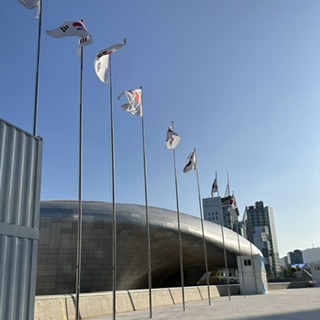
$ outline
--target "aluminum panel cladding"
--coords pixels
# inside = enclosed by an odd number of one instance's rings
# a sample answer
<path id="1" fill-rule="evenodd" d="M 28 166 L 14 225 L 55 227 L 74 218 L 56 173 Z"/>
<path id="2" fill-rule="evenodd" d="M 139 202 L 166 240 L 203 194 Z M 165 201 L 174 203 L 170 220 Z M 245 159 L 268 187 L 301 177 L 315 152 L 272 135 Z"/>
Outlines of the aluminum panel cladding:
<path id="1" fill-rule="evenodd" d="M 38 250 L 39 230 L 40 192 L 42 164 L 42 138 L 33 136 L 0 118 L 0 319 L 29 320 L 34 320 L 34 309 L 37 263 Z"/>
<path id="2" fill-rule="evenodd" d="M 40 204 L 40 194 L 42 146 L 42 138 L 37 138 L 26 132 L 6 122 L 0 118 L 0 222 L 7 223 L 34 228 L 38 228 L 39 222 L 39 215 L 35 216 L 35 212 L 39 212 Z"/>

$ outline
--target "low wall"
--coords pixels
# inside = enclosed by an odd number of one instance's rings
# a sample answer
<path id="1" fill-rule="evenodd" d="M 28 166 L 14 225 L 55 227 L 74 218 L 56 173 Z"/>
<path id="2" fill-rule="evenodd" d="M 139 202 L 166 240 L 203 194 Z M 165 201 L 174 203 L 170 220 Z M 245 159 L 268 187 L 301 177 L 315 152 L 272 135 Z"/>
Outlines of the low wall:
<path id="1" fill-rule="evenodd" d="M 35 303 L 35 320 L 65 320 L 74 319 L 75 315 L 75 306 L 76 302 L 75 295 L 55 295 L 51 296 L 37 296 Z M 111 315 L 113 311 L 113 296 L 112 292 L 101 292 L 97 293 L 80 294 L 80 319 L 85 319 L 102 316 Z M 149 290 L 139 290 L 117 291 L 116 298 L 116 312 L 120 313 L 146 309 L 149 309 Z M 155 307 L 173 305 L 182 303 L 182 292 L 181 288 L 163 288 L 159 289 L 152 289 L 152 306 Z M 204 300 L 208 299 L 208 286 L 196 286 L 192 287 L 184 287 L 185 302 Z M 226 286 L 210 286 L 210 297 L 215 298 L 229 294 Z M 239 290 L 239 286 L 235 285 L 230 285 L 230 295 L 238 294 Z"/>
<path id="2" fill-rule="evenodd" d="M 75 315 L 75 306 L 76 302 L 75 295 L 55 295 L 51 296 L 37 296 L 35 303 L 35 320 L 67 320 L 74 319 Z M 85 319 L 103 316 L 111 315 L 113 311 L 113 296 L 112 292 L 101 292 L 97 293 L 80 294 L 80 313 L 81 319 Z M 149 290 L 139 290 L 117 291 L 116 300 L 116 312 L 121 313 L 145 309 L 149 309 Z M 152 306 L 157 307 L 173 305 L 182 303 L 182 291 L 180 287 L 175 288 L 170 288 L 152 289 Z M 208 287 L 204 284 L 203 286 L 185 287 L 184 290 L 185 302 L 204 300 L 208 300 Z M 268 283 L 268 290 L 284 289 L 306 287 L 310 286 L 310 282 L 307 281 L 303 282 L 296 282 Z M 215 298 L 228 295 L 228 289 L 227 285 L 217 285 L 219 286 L 210 285 L 210 298 Z M 240 291 L 239 285 L 229 285 L 230 295 L 238 295 Z"/>
<path id="3" fill-rule="evenodd" d="M 295 288 L 293 289 L 300 288 L 304 288 L 311 287 L 313 286 L 312 281 L 294 281 L 292 282 L 281 282 L 277 283 L 277 282 L 272 283 L 268 283 L 268 288 L 269 290 L 286 289 L 290 289 Z"/>
<path id="4" fill-rule="evenodd" d="M 280 283 L 274 282 L 275 283 L 271 282 L 272 283 L 268 282 L 268 290 L 273 290 L 284 289 L 288 289 L 288 287 L 290 283 L 291 282 L 278 282 Z"/>

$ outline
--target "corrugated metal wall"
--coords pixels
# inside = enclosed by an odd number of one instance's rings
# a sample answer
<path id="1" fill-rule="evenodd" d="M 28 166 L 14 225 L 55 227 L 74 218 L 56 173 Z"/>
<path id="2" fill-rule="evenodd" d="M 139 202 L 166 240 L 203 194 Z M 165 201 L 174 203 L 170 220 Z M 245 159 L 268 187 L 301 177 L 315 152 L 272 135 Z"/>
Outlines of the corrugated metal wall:
<path id="1" fill-rule="evenodd" d="M 40 192 L 42 161 L 42 139 L 31 135 L 1 119 L 0 120 L 0 320 L 34 320 L 34 307 L 39 229 Z"/>

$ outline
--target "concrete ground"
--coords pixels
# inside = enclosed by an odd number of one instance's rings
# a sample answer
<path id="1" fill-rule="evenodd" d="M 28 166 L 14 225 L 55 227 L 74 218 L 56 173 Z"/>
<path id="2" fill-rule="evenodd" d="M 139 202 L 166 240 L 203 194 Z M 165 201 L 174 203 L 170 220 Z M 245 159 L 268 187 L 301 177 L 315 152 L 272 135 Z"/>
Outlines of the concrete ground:
<path id="1" fill-rule="evenodd" d="M 153 308 L 152 313 L 152 319 L 179 320 L 179 319 L 192 320 L 212 319 L 217 320 L 299 320 L 320 320 L 320 287 L 312 288 L 271 290 L 265 295 L 235 296 L 231 296 L 231 300 L 227 297 L 221 297 L 212 299 L 210 307 L 207 300 L 186 303 L 184 312 L 181 304 L 167 307 Z M 143 319 L 149 319 L 149 310 L 144 310 L 120 314 L 116 314 L 116 319 L 136 320 Z M 112 316 L 93 318 L 89 320 L 106 320 L 113 319 Z"/>

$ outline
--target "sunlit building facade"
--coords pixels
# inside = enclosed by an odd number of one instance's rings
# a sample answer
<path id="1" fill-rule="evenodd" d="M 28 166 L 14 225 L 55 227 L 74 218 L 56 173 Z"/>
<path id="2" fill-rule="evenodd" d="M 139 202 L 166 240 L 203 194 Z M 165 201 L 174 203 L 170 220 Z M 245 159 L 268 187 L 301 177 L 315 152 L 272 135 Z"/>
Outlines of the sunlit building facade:
<path id="1" fill-rule="evenodd" d="M 278 247 L 275 224 L 274 216 L 272 208 L 268 206 L 264 206 L 264 203 L 261 201 L 257 201 L 254 206 L 246 207 L 245 216 L 245 222 L 246 220 L 248 238 L 252 243 L 260 249 L 263 254 L 265 261 L 265 265 L 268 277 L 271 278 L 276 278 L 280 276 L 281 270 Z"/>
<path id="2" fill-rule="evenodd" d="M 219 196 L 215 197 L 203 198 L 203 203 L 204 219 L 215 223 L 221 225 L 221 214 L 222 212 L 223 226 L 236 232 L 238 228 L 238 221 L 239 213 L 238 208 L 232 208 L 231 205 L 232 196 L 222 197 Z"/>

